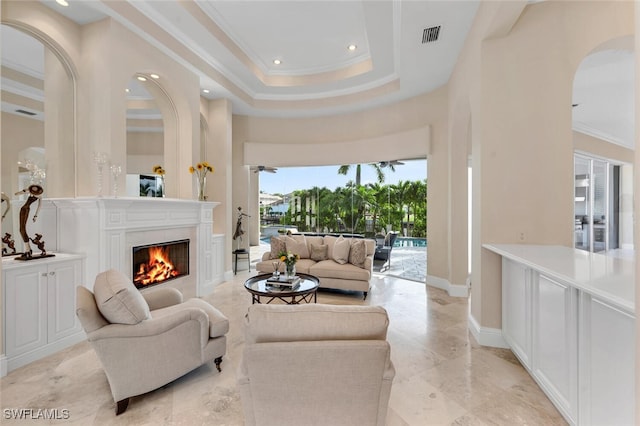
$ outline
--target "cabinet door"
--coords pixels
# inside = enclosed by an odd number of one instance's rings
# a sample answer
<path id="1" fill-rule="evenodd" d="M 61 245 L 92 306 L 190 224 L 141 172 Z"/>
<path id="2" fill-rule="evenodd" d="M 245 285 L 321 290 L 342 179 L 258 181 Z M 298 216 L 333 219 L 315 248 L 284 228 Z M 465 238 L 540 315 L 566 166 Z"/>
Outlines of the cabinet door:
<path id="1" fill-rule="evenodd" d="M 82 269 L 80 260 L 49 265 L 48 272 L 47 288 L 48 296 L 48 342 L 53 342 L 80 331 L 80 324 L 75 312 L 76 302 L 76 288 L 81 282 L 81 277 Z"/>
<path id="2" fill-rule="evenodd" d="M 224 236 L 218 236 L 214 237 L 213 244 L 213 257 L 214 267 L 213 276 L 215 285 L 224 281 L 224 262 L 225 258 L 224 243 Z"/>
<path id="3" fill-rule="evenodd" d="M 581 302 L 581 315 L 582 321 L 580 355 L 580 424 L 589 425 L 634 425 L 635 389 L 635 318 L 628 314 L 592 296 L 583 295 Z"/>
<path id="4" fill-rule="evenodd" d="M 35 266 L 6 271 L 4 284 L 5 336 L 5 352 L 8 357 L 21 354 L 37 348 L 47 343 L 47 291 L 46 287 L 47 279 L 47 266 Z"/>
<path id="5" fill-rule="evenodd" d="M 552 399 L 557 407 L 569 418 L 576 422 L 577 404 L 577 291 L 573 288 L 540 274 L 534 286 L 533 311 L 534 320 L 533 335 L 533 374 L 547 391 L 548 396 Z"/>
<path id="6" fill-rule="evenodd" d="M 503 313 L 502 324 L 502 328 L 503 336 L 511 348 L 527 369 L 531 368 L 531 339 L 530 302 L 531 298 L 530 289 L 530 270 L 521 264 L 503 258 L 502 269 L 502 295 L 503 299 L 502 308 Z"/>

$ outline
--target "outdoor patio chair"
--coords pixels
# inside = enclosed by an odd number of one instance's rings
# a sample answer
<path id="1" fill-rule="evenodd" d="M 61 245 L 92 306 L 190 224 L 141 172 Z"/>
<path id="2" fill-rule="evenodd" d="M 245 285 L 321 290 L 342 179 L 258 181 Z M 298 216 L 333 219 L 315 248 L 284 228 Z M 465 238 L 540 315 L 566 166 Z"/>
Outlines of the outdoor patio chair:
<path id="1" fill-rule="evenodd" d="M 389 269 L 391 265 L 390 261 L 392 249 L 398 234 L 397 232 L 389 231 L 380 245 L 377 239 L 377 244 L 374 256 L 374 260 L 384 260 L 385 262 L 382 269 Z"/>

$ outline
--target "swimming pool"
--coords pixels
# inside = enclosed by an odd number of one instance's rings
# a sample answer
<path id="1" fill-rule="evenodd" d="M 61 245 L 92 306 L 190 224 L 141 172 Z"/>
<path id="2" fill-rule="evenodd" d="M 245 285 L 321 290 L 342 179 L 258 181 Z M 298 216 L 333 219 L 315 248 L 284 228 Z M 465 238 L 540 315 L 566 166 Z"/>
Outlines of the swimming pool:
<path id="1" fill-rule="evenodd" d="M 426 238 L 403 237 L 397 237 L 394 244 L 394 247 L 426 247 L 427 243 Z"/>
<path id="2" fill-rule="evenodd" d="M 402 237 L 397 237 L 393 247 L 426 247 L 427 245 L 426 238 Z M 260 238 L 261 242 L 265 244 L 270 244 L 270 236 Z"/>

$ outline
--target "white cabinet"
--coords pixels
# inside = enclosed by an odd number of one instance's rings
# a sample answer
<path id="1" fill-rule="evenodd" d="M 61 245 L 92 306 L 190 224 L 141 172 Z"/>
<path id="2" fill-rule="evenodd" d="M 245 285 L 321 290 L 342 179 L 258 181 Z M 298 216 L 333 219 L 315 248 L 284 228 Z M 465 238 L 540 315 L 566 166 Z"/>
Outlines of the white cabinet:
<path id="1" fill-rule="evenodd" d="M 484 245 L 502 256 L 502 332 L 505 340 L 527 370 L 568 422 L 573 425 L 633 425 L 635 402 L 635 343 L 634 264 L 623 260 L 563 247 L 514 245 Z"/>
<path id="2" fill-rule="evenodd" d="M 531 368 L 531 307 L 529 302 L 531 299 L 531 289 L 530 285 L 531 277 L 530 270 L 519 264 L 504 258 L 502 272 L 503 282 L 509 285 L 503 285 L 502 290 L 503 301 L 502 305 L 503 325 L 502 333 L 505 340 L 526 368 Z"/>
<path id="3" fill-rule="evenodd" d="M 533 341 L 533 359 L 532 368 L 533 374 L 559 409 L 571 423 L 576 423 L 577 403 L 577 314 L 576 289 L 543 275 L 532 272 L 534 277 L 533 294 L 533 321 L 532 325 Z"/>
<path id="4" fill-rule="evenodd" d="M 10 371 L 85 339 L 75 312 L 76 287 L 82 285 L 83 273 L 83 260 L 81 256 L 58 254 L 54 257 L 23 262 L 12 259 L 3 260 L 2 300 L 3 304 L 3 347 L 6 360 L 6 371 Z"/>
<path id="5" fill-rule="evenodd" d="M 580 423 L 587 425 L 634 425 L 634 394 L 635 378 L 633 367 L 635 360 L 635 318 L 627 313 L 596 297 L 584 293 L 581 299 L 580 314 L 582 321 L 580 355 L 580 376 L 581 380 L 580 393 Z"/>

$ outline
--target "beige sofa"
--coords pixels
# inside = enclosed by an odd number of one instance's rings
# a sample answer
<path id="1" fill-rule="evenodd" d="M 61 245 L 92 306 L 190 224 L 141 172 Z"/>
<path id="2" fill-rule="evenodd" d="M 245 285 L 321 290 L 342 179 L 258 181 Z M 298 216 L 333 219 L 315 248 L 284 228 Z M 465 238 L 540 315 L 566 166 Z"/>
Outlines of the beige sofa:
<path id="1" fill-rule="evenodd" d="M 250 307 L 245 320 L 245 343 L 237 377 L 246 425 L 346 425 L 385 425 L 390 394 L 395 371 L 390 358 L 390 346 L 385 337 L 389 322 L 387 312 L 380 306 L 339 306 L 316 304 L 294 305 L 256 305 Z"/>
<path id="2" fill-rule="evenodd" d="M 296 264 L 296 271 L 313 275 L 319 278 L 321 288 L 329 288 L 362 292 L 365 300 L 369 291 L 373 267 L 373 256 L 375 252 L 375 240 L 359 238 L 347 238 L 332 236 L 315 236 L 293 235 L 292 236 L 272 237 L 271 242 L 271 251 L 264 253 L 261 261 L 256 264 L 256 271 L 264 273 L 272 273 L 274 269 L 273 262 L 277 260 L 277 254 L 282 251 L 287 251 L 299 255 L 300 259 Z M 280 264 L 280 271 L 284 271 L 284 264 Z"/>

